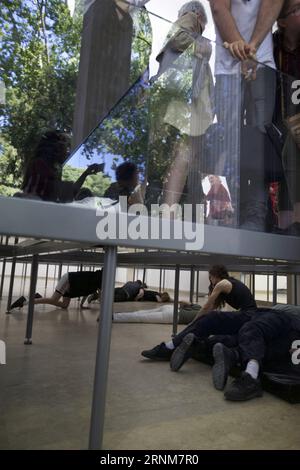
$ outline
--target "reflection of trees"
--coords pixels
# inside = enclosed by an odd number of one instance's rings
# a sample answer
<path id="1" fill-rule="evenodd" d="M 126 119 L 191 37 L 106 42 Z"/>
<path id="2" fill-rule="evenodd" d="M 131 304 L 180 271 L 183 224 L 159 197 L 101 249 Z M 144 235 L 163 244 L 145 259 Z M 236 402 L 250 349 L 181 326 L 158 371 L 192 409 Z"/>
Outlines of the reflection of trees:
<path id="1" fill-rule="evenodd" d="M 133 21 L 133 36 L 131 52 L 131 59 L 130 82 L 131 84 L 134 83 L 141 74 L 148 66 L 151 52 L 152 44 L 152 28 L 150 20 L 149 15 L 146 9 L 134 8 L 131 14 Z"/>
<path id="2" fill-rule="evenodd" d="M 60 129 L 71 130 L 76 78 L 78 68 L 82 18 L 78 13 L 72 18 L 66 3 L 59 0 L 44 0 L 40 2 L 29 2 L 25 0 L 1 0 L 0 26 L 1 31 L 6 33 L 0 35 L 0 62 L 1 78 L 4 82 L 6 87 L 6 105 L 0 109 L 2 136 L 6 143 L 15 149 L 13 153 L 5 153 L 5 158 L 9 158 L 10 164 L 1 169 L 1 177 L 9 184 L 11 178 L 18 179 L 21 175 L 24 162 L 31 156 L 37 140 L 40 135 L 46 128 L 53 127 Z"/>
<path id="3" fill-rule="evenodd" d="M 173 101 L 180 101 L 188 110 L 191 99 L 191 85 L 192 73 L 191 69 L 185 67 L 184 56 L 180 63 L 173 67 L 151 85 L 144 81 L 143 77 L 137 82 L 103 122 L 90 136 L 80 150 L 82 156 L 87 160 L 94 160 L 95 154 L 99 154 L 99 161 L 113 162 L 110 167 L 114 168 L 123 159 L 129 159 L 137 164 L 140 170 L 145 176 L 150 184 L 147 193 L 148 202 L 156 201 L 162 187 L 164 178 L 172 160 L 174 145 L 182 136 L 181 130 L 168 124 L 166 117 L 167 109 Z M 185 120 L 189 120 L 189 115 Z"/>
<path id="4" fill-rule="evenodd" d="M 0 107 L 2 138 L 6 141 L 1 154 L 1 182 L 19 184 L 25 162 L 30 158 L 38 138 L 45 129 L 51 127 L 71 131 L 73 120 L 76 85 L 78 71 L 84 1 L 76 0 L 75 14 L 71 18 L 67 3 L 61 0 L 44 0 L 40 2 L 28 2 L 28 0 L 1 0 L 0 25 L 0 66 L 1 76 L 6 88 L 6 107 Z M 136 9 L 134 13 L 134 34 L 132 48 L 131 81 L 135 80 L 148 64 L 151 48 L 152 37 L 150 20 L 146 10 Z M 125 129 L 118 132 L 118 136 L 112 137 L 111 147 L 118 150 L 118 140 L 124 143 L 126 152 L 130 156 L 131 145 Z M 136 161 L 144 160 L 137 150 L 133 156 Z M 108 120 L 105 138 L 110 129 Z M 142 136 L 138 138 L 142 149 Z M 1 188 L 0 194 L 5 193 Z M 104 152 L 107 145 L 103 145 Z"/>
<path id="5" fill-rule="evenodd" d="M 148 132 L 148 92 L 146 83 L 141 79 L 137 83 L 103 122 L 90 136 L 80 150 L 81 154 L 88 160 L 92 159 L 97 154 L 105 161 L 112 159 L 113 163 L 112 168 L 123 159 L 129 159 L 137 164 L 141 171 L 143 171 L 145 164 L 147 152 Z"/>

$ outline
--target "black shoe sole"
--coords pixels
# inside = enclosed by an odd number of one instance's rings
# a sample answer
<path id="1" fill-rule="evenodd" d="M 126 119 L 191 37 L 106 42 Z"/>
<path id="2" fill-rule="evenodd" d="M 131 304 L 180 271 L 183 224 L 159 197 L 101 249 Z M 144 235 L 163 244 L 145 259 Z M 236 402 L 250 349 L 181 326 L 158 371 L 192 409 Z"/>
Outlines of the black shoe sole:
<path id="1" fill-rule="evenodd" d="M 263 392 L 262 390 L 260 391 L 256 391 L 246 397 L 231 397 L 225 394 L 227 393 L 225 391 L 224 398 L 229 401 L 241 402 L 250 400 L 256 398 L 262 397 L 263 396 Z"/>
<path id="2" fill-rule="evenodd" d="M 226 362 L 224 352 L 224 346 L 220 343 L 214 344 L 213 351 L 212 350 L 214 361 L 214 365 L 212 369 L 212 378 L 214 387 L 218 390 L 222 391 L 225 387 L 227 382 L 228 374 L 228 367 L 226 367 Z"/>
<path id="3" fill-rule="evenodd" d="M 26 303 L 26 298 L 22 296 L 21 298 L 17 299 L 17 301 L 16 301 L 9 307 L 9 311 L 14 309 L 19 308 L 19 309 L 23 308 L 25 301 Z"/>
<path id="4" fill-rule="evenodd" d="M 143 357 L 153 361 L 162 362 L 162 361 L 169 362 L 171 358 L 171 354 L 170 357 L 161 357 L 148 355 L 147 354 L 146 352 L 142 352 L 141 354 Z"/>
<path id="5" fill-rule="evenodd" d="M 194 341 L 195 337 L 193 333 L 188 333 L 184 338 L 181 344 L 177 347 L 173 353 L 171 358 L 170 365 L 171 370 L 175 372 L 179 370 L 186 361 L 186 354 L 189 349 Z"/>

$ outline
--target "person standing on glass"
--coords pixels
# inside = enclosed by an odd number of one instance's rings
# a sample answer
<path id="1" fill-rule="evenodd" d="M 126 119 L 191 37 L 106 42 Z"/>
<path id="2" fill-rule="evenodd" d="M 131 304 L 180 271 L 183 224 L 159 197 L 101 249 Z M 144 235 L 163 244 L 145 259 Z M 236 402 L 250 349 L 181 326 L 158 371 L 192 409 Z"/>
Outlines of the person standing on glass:
<path id="1" fill-rule="evenodd" d="M 237 202 L 239 187 L 239 162 L 240 130 L 242 125 L 246 124 L 262 134 L 266 134 L 266 126 L 272 122 L 275 99 L 276 79 L 274 71 L 275 65 L 273 54 L 272 27 L 276 20 L 282 7 L 284 0 L 209 0 L 216 29 L 216 60 L 215 64 L 216 86 L 215 92 L 216 100 L 216 111 L 218 122 L 224 127 L 224 136 L 227 156 L 223 176 L 227 177 L 230 191 L 233 201 Z M 251 157 L 257 160 L 253 167 L 255 171 L 255 177 L 247 174 L 246 203 L 241 214 L 241 223 L 244 228 L 256 230 L 265 230 L 267 211 L 268 192 L 265 184 L 263 154 L 263 148 L 262 151 Z M 247 131 L 241 134 L 242 139 L 247 139 Z M 244 178 L 241 173 L 241 186 Z"/>

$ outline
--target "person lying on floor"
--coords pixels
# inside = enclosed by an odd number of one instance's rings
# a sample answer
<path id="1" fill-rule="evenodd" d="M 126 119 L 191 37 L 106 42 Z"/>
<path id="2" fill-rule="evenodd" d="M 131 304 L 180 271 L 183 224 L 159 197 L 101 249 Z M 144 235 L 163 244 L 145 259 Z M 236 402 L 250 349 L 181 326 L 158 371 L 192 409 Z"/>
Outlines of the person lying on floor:
<path id="1" fill-rule="evenodd" d="M 212 351 L 214 359 L 214 365 L 212 369 L 213 384 L 217 390 L 224 390 L 230 372 L 235 366 L 240 365 L 242 369 L 241 375 L 233 381 L 227 388 L 224 395 L 227 400 L 236 401 L 243 401 L 262 396 L 263 392 L 259 377 L 259 374 L 266 360 L 279 363 L 290 360 L 291 348 L 294 341 L 300 338 L 300 318 L 289 312 L 271 309 L 265 311 L 256 315 L 248 322 L 243 325 L 235 338 L 236 344 L 228 344 L 225 337 L 225 341 L 228 345 L 218 342 L 214 345 Z M 182 354 L 178 352 L 178 357 L 173 359 L 176 362 L 183 364 L 182 358 Z M 188 341 L 192 344 L 194 340 L 193 333 L 190 333 L 191 337 Z M 188 348 L 185 352 L 187 359 L 188 353 Z"/>
<path id="2" fill-rule="evenodd" d="M 192 356 L 194 346 L 206 350 L 207 346 L 205 339 L 212 335 L 227 335 L 231 342 L 228 347 L 221 343 L 216 343 L 213 349 L 213 355 L 215 362 L 212 372 L 214 385 L 219 390 L 224 390 L 230 370 L 240 363 L 243 371 L 240 377 L 234 380 L 225 392 L 225 399 L 233 401 L 243 401 L 262 396 L 262 388 L 258 376 L 261 366 L 266 355 L 267 348 L 272 343 L 273 348 L 269 352 L 269 356 L 282 355 L 286 354 L 292 342 L 300 333 L 300 319 L 286 312 L 269 309 L 257 308 L 249 311 L 242 309 L 238 312 L 219 312 L 213 311 L 195 320 L 169 343 L 162 343 L 151 350 L 141 352 L 144 357 L 156 360 L 170 360 L 171 370 L 178 371 L 187 360 Z M 210 279 L 214 287 L 209 299 L 213 296 L 217 299 L 216 294 L 216 287 L 221 281 L 217 279 L 222 275 L 220 267 L 213 267 L 210 271 Z M 204 308 L 210 305 L 208 300 Z"/>
<path id="3" fill-rule="evenodd" d="M 257 306 L 254 298 L 247 286 L 240 281 L 234 278 L 229 276 L 227 269 L 224 265 L 215 265 L 209 270 L 210 294 L 207 301 L 195 318 L 185 329 L 174 337 L 171 341 L 162 343 L 149 350 L 142 351 L 142 356 L 152 360 L 170 360 L 175 350 L 175 359 L 178 355 L 178 350 L 184 349 L 188 349 L 189 342 L 193 342 L 189 333 L 193 333 L 196 338 L 207 338 L 211 335 L 222 334 L 233 335 L 237 334 L 241 327 L 250 320 L 257 311 Z M 215 310 L 225 303 L 236 309 L 241 311 L 232 311 L 228 312 Z M 181 361 L 176 360 L 175 365 L 172 361 L 172 366 L 173 370 L 181 367 L 176 364 Z"/>
<path id="4" fill-rule="evenodd" d="M 126 283 L 121 287 L 119 287 L 115 288 L 114 293 L 114 302 L 134 301 L 138 300 L 142 297 L 144 292 L 143 288 L 148 286 L 140 280 L 136 280 L 138 281 L 130 281 Z"/>
<path id="5" fill-rule="evenodd" d="M 102 268 L 101 270 L 91 271 L 87 271 L 69 272 L 63 275 L 59 281 L 52 296 L 43 298 L 39 293 L 35 294 L 34 304 L 50 304 L 65 309 L 70 305 L 71 298 L 86 297 L 87 295 L 95 293 L 97 290 L 101 290 L 102 278 Z M 10 306 L 10 310 L 17 308 L 21 308 L 28 303 L 27 299 L 23 296 L 18 299 Z"/>
<path id="6" fill-rule="evenodd" d="M 143 296 L 136 300 L 141 301 L 146 301 L 162 303 L 171 301 L 170 295 L 166 292 L 160 293 L 159 292 L 146 289 L 143 289 Z"/>
<path id="7" fill-rule="evenodd" d="M 139 280 L 132 283 L 128 283 L 121 288 L 115 288 L 115 301 L 146 301 L 162 303 L 171 301 L 170 295 L 166 292 L 160 293 L 156 291 L 149 290 L 140 286 L 145 285 Z M 82 299 L 81 306 L 83 308 L 87 308 L 83 306 L 86 299 L 89 305 L 92 301 L 100 300 L 100 294 L 101 293 L 97 292 Z M 135 291 L 130 294 L 122 292 L 124 288 L 127 293 L 128 288 L 128 284 L 130 285 L 129 290 L 133 289 Z M 136 293 L 137 291 L 137 296 L 133 297 Z"/>

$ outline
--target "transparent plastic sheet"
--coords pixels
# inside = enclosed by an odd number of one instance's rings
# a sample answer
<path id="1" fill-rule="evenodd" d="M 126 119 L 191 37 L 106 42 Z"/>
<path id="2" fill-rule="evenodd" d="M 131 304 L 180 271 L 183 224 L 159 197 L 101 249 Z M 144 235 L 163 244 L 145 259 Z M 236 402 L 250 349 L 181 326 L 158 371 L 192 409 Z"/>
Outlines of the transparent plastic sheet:
<path id="1" fill-rule="evenodd" d="M 126 93 L 102 121 L 70 156 L 62 167 L 62 181 L 70 181 L 56 185 L 49 198 L 41 194 L 18 194 L 27 197 L 34 197 L 64 203 L 78 199 L 78 194 L 74 194 L 70 174 L 75 180 L 92 164 L 102 165 L 101 170 L 87 177 L 81 188 L 79 200 L 95 197 L 112 201 L 112 205 L 118 200 L 116 174 L 117 167 L 124 162 L 132 162 L 138 167 L 139 183 L 124 193 L 132 192 L 132 201 L 145 202 L 146 206 L 165 203 L 169 205 L 189 203 L 205 205 L 205 220 L 208 224 L 242 228 L 261 231 L 275 231 L 278 226 L 278 214 L 280 210 L 292 209 L 293 203 L 297 198 L 297 184 L 299 149 L 295 141 L 293 123 L 288 127 L 286 117 L 298 116 L 299 106 L 290 100 L 286 104 L 286 115 L 283 119 L 279 104 L 283 88 L 285 96 L 289 96 L 295 79 L 256 62 L 247 64 L 247 70 L 256 73 L 256 79 L 246 79 L 239 66 L 229 75 L 214 75 L 214 59 L 221 46 L 185 29 L 178 30 L 165 21 L 170 31 L 163 45 L 159 72 L 150 78 L 148 63 L 151 43 L 149 18 L 152 13 L 145 13 L 144 9 L 135 8 L 132 13 L 135 33 L 133 50 L 132 71 L 131 80 L 138 77 Z M 178 49 L 165 47 L 174 38 L 185 45 Z M 141 52 L 142 60 L 137 55 Z"/>

